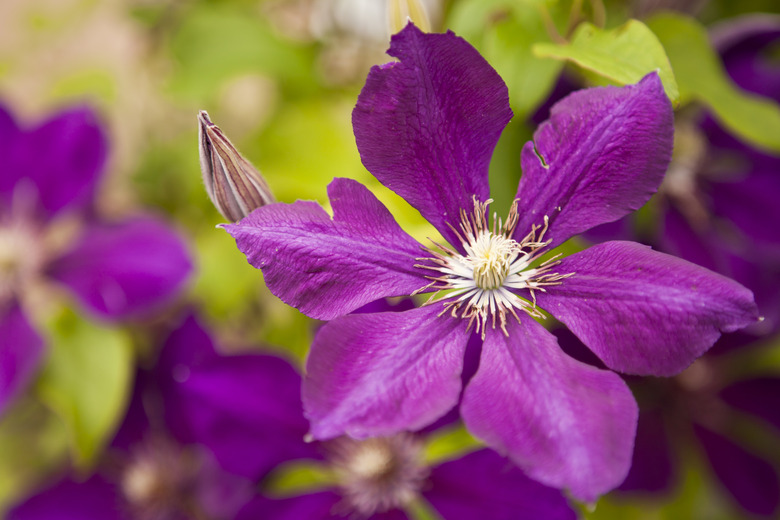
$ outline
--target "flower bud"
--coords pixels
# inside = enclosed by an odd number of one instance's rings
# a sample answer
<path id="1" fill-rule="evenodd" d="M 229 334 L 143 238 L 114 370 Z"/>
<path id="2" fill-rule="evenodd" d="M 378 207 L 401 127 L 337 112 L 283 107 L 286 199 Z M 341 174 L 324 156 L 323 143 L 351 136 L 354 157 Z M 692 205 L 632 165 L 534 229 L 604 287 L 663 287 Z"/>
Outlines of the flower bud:
<path id="1" fill-rule="evenodd" d="M 418 28 L 424 32 L 431 32 L 431 23 L 424 3 L 420 0 L 391 0 L 388 4 L 388 17 L 391 35 L 401 31 L 410 21 L 415 24 Z"/>
<path id="2" fill-rule="evenodd" d="M 240 154 L 219 128 L 210 121 L 207 111 L 200 111 L 198 116 L 199 126 L 199 151 L 201 168 L 205 187 L 212 202 L 221 214 L 232 223 L 245 217 L 255 209 L 275 201 L 266 181 L 258 170 Z"/>

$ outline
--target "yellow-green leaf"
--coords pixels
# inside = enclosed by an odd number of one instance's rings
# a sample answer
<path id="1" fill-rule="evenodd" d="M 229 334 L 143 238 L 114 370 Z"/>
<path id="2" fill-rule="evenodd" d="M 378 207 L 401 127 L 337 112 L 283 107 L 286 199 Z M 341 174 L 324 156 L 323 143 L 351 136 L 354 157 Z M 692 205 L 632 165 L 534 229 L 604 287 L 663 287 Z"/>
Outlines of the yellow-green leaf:
<path id="1" fill-rule="evenodd" d="M 511 107 L 517 117 L 524 118 L 539 106 L 549 94 L 562 67 L 562 63 L 537 57 L 532 51 L 534 44 L 550 41 L 542 11 L 543 0 L 468 0 L 454 4 L 447 26 L 473 44 L 502 77 L 508 87 Z"/>
<path id="2" fill-rule="evenodd" d="M 132 347 L 126 336 L 120 331 L 91 323 L 68 310 L 63 312 L 49 324 L 49 356 L 38 381 L 37 390 L 41 400 L 61 418 L 68 431 L 75 463 L 82 467 L 88 466 L 114 432 L 118 422 L 125 411 L 133 367 Z"/>
<path id="3" fill-rule="evenodd" d="M 653 17 L 648 23 L 666 49 L 680 86 L 681 102 L 685 103 L 696 100 L 703 102 L 710 106 L 717 117 L 727 128 L 755 145 L 776 152 L 780 151 L 780 107 L 774 101 L 740 90 L 729 78 L 717 54 L 710 44 L 705 28 L 692 18 L 680 14 L 664 13 Z"/>
<path id="4" fill-rule="evenodd" d="M 589 23 L 583 23 L 578 26 L 569 44 L 540 43 L 534 46 L 534 51 L 537 56 L 571 61 L 583 68 L 596 73 L 617 84 L 623 85 L 636 83 L 648 73 L 657 70 L 667 95 L 675 105 L 679 102 L 680 95 L 671 64 L 659 39 L 646 25 L 637 20 L 631 20 L 612 30 L 601 29 Z"/>

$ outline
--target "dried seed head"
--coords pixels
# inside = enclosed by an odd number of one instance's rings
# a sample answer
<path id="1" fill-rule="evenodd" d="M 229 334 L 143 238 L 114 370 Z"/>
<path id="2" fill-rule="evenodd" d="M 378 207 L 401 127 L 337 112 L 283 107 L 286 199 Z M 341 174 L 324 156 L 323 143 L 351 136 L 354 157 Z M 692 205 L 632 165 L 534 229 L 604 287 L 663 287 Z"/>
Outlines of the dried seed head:
<path id="1" fill-rule="evenodd" d="M 343 436 L 329 443 L 331 463 L 345 499 L 339 506 L 345 514 L 350 513 L 359 517 L 369 517 L 375 514 L 406 506 L 415 499 L 423 486 L 429 473 L 428 467 L 424 464 L 422 451 L 423 445 L 420 439 L 411 434 L 404 433 L 389 437 L 370 438 L 365 440 L 354 440 Z"/>
<path id="2" fill-rule="evenodd" d="M 154 520 L 179 517 L 183 513 L 190 513 L 193 506 L 191 498 L 196 491 L 200 468 L 200 461 L 196 453 L 183 448 L 168 439 L 153 437 L 136 446 L 121 475 L 120 488 L 132 515 L 140 520 Z"/>
<path id="3" fill-rule="evenodd" d="M 207 111 L 200 111 L 198 116 L 199 126 L 199 151 L 202 174 L 207 193 L 215 206 L 224 217 L 233 223 L 240 220 L 257 208 L 275 201 L 271 191 L 261 173 L 242 156 L 217 126 L 210 121 Z"/>

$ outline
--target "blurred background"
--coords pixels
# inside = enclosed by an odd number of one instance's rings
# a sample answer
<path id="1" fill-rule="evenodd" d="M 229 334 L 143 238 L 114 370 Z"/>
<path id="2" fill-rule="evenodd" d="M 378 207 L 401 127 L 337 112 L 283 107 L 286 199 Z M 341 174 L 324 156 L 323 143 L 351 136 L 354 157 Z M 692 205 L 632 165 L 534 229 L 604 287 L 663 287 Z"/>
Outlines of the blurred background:
<path id="1" fill-rule="evenodd" d="M 265 177 L 278 200 L 313 199 L 327 205 L 326 186 L 334 176 L 356 178 L 374 190 L 404 228 L 421 241 L 431 233 L 417 212 L 371 177 L 360 162 L 351 129 L 351 111 L 370 66 L 386 61 L 390 30 L 387 0 L 1 0 L 0 5 L 0 103 L 21 129 L 33 129 L 69 107 L 89 107 L 106 138 L 106 155 L 87 215 L 112 224 L 142 214 L 163 223 L 179 239 L 191 265 L 160 302 L 123 316 L 107 316 L 61 288 L 43 296 L 13 293 L 15 300 L 45 346 L 28 379 L 0 411 L 0 515 L 69 467 L 84 480 L 91 474 L 126 413 L 137 368 L 151 366 L 160 343 L 185 313 L 195 312 L 224 353 L 263 349 L 302 364 L 317 324 L 272 296 L 228 235 L 214 226 L 225 221 L 208 200 L 200 173 L 196 115 L 203 109 Z M 678 0 L 589 1 L 585 0 L 427 0 L 422 3 L 434 32 L 451 29 L 474 44 L 506 80 L 515 117 L 502 137 L 490 170 L 499 215 L 508 206 L 520 175 L 519 152 L 553 101 L 580 86 L 630 81 L 566 55 L 559 45 L 575 40 L 580 22 L 612 30 L 634 17 L 650 27 L 668 57 L 677 82 L 675 172 L 659 196 L 620 229 L 599 230 L 571 247 L 626 234 L 738 278 L 760 296 L 767 326 L 731 341 L 708 361 L 675 382 L 630 381 L 647 419 L 648 463 L 624 490 L 614 492 L 581 514 L 593 519 L 779 518 L 780 418 L 780 343 L 775 332 L 780 301 L 780 246 L 775 193 L 780 196 L 780 158 L 780 8 L 776 1 Z M 724 445 L 698 430 L 697 414 L 717 400 L 737 409 Z M 732 223 L 716 232 L 746 237 L 728 241 L 728 267 L 723 267 L 722 246 L 711 246 L 710 218 Z M 465 434 L 442 440 L 442 450 L 456 452 L 472 444 Z M 10 229 L 13 211 L 6 211 L 0 220 L 0 248 L 17 248 L 16 242 L 2 240 L 3 226 Z M 753 211 L 731 210 L 720 199 L 731 197 Z M 665 236 L 675 218 L 687 222 L 674 237 Z M 739 184 L 759 169 L 762 177 L 754 186 Z M 48 168 L 33 160 L 1 164 Z M 11 378 L 13 367 L 0 375 Z"/>

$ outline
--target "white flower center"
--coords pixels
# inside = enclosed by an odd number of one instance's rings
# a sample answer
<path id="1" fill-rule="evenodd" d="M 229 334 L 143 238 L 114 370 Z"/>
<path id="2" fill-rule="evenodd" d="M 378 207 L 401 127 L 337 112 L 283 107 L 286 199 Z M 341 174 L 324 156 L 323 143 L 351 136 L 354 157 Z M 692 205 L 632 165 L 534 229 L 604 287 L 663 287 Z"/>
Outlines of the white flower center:
<path id="1" fill-rule="evenodd" d="M 468 319 L 470 328 L 475 323 L 484 340 L 488 318 L 495 330 L 497 318 L 503 333 L 508 335 L 506 327 L 507 314 L 511 314 L 519 321 L 515 308 L 542 319 L 543 315 L 536 307 L 535 290 L 545 291 L 544 286 L 557 285 L 575 273 L 561 274 L 550 272 L 557 264 L 558 254 L 533 268 L 529 267 L 546 253 L 545 249 L 552 241 L 543 239 L 548 227 L 548 220 L 545 216 L 543 226 L 536 226 L 519 242 L 512 238 L 518 221 L 517 200 L 513 203 L 505 223 L 494 214 L 492 228 L 487 224 L 487 209 L 492 200 L 482 203 L 474 199 L 474 212 L 470 215 L 461 209 L 460 231 L 454 230 L 460 239 L 465 256 L 445 246 L 436 244 L 441 251 L 428 250 L 433 256 L 419 259 L 433 263 L 416 266 L 438 272 L 438 276 L 430 276 L 431 282 L 420 289 L 416 293 L 432 289 L 436 291 L 425 305 L 444 301 L 443 314 L 449 310 L 453 316 Z M 519 296 L 513 290 L 528 290 L 531 302 Z M 435 299 L 441 291 L 446 291 L 442 297 Z"/>
<path id="2" fill-rule="evenodd" d="M 482 232 L 476 239 L 474 244 L 467 249 L 468 255 L 465 260 L 472 265 L 474 285 L 483 290 L 494 290 L 502 286 L 510 272 L 513 262 L 517 257 L 519 253 L 517 242 L 500 235 L 494 235 L 490 232 Z"/>

